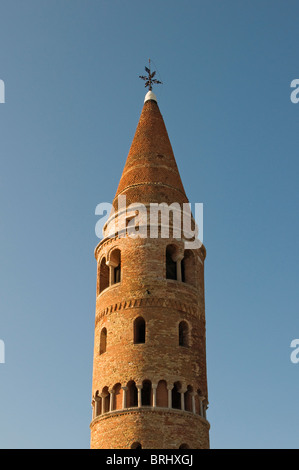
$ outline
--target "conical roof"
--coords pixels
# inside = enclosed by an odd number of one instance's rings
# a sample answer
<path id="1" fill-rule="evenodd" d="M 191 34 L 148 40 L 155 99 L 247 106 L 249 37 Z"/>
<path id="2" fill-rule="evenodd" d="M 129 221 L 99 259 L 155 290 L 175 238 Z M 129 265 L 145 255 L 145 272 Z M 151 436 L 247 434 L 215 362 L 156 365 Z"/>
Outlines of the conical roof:
<path id="1" fill-rule="evenodd" d="M 157 103 L 155 95 L 151 91 L 147 93 L 139 121 L 129 152 L 113 203 L 114 209 L 117 210 L 117 199 L 119 195 L 126 195 L 126 206 L 135 203 L 140 203 L 144 204 L 153 203 L 165 203 L 170 204 L 174 202 L 183 203 L 188 202 L 175 159 L 165 124 Z"/>

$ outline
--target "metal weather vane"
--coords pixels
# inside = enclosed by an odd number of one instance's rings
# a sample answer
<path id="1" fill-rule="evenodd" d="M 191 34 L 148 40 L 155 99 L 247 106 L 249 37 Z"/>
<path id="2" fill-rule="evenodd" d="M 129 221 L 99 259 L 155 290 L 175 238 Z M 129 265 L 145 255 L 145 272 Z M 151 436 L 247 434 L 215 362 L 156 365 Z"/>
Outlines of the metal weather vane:
<path id="1" fill-rule="evenodd" d="M 152 84 L 162 84 L 162 82 L 156 79 L 154 79 L 154 77 L 156 73 L 156 71 L 151 72 L 150 67 L 150 58 L 149 61 L 149 67 L 146 67 L 145 65 L 145 71 L 146 71 L 148 75 L 146 76 L 140 76 L 138 77 L 145 81 L 145 87 L 149 87 L 149 91 L 153 90 L 152 89 Z"/>

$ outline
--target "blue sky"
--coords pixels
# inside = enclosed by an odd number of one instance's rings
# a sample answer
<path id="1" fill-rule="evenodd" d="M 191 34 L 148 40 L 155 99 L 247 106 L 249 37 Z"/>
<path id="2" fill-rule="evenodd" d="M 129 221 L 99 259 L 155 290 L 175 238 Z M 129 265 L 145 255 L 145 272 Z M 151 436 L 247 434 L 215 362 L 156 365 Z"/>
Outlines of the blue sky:
<path id="1" fill-rule="evenodd" d="M 299 4 L 292 0 L 215 1 L 189 0 L 139 1 L 67 0 L 2 0 L 0 19 L 0 78 L 5 84 L 5 104 L 0 104 L 0 337 L 5 343 L 6 362 L 0 365 L 0 448 L 89 448 L 90 436 L 93 335 L 95 309 L 96 265 L 93 252 L 98 240 L 95 234 L 95 207 L 101 202 L 112 202 L 142 108 L 145 91 L 143 82 L 139 79 L 150 56 L 163 84 L 155 89 L 187 194 L 191 203 L 204 203 L 204 241 L 207 251 L 205 272 L 210 435 L 212 448 L 298 448 L 299 365 L 290 361 L 290 341 L 299 337 L 298 248 L 298 177 L 299 163 L 298 140 L 299 105 L 290 101 L 290 82 L 299 77 L 298 53 L 299 31 L 298 26 Z"/>

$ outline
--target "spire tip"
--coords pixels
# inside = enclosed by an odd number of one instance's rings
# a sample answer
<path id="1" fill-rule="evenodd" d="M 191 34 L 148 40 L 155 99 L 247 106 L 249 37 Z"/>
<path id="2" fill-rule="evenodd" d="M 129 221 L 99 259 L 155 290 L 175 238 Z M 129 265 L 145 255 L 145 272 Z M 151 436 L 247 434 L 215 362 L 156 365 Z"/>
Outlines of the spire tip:
<path id="1" fill-rule="evenodd" d="M 145 96 L 144 103 L 149 100 L 153 100 L 153 101 L 157 102 L 157 98 L 155 94 L 150 90 L 149 90 Z"/>

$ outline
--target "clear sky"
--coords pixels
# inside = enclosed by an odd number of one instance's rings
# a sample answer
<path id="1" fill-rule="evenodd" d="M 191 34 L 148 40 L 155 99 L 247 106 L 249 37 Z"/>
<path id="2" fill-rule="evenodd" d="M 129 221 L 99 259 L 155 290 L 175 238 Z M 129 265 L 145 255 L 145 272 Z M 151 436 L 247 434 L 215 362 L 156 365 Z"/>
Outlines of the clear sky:
<path id="1" fill-rule="evenodd" d="M 191 203 L 204 203 L 204 241 L 207 251 L 205 271 L 208 381 L 211 448 L 298 448 L 299 390 L 299 364 L 290 362 L 291 340 L 299 338 L 298 241 L 298 178 L 299 162 L 298 141 L 299 105 L 290 101 L 290 82 L 299 77 L 298 47 L 299 41 L 299 3 L 294 0 L 212 0 L 168 0 L 147 2 L 138 0 L 2 0 L 0 10 L 0 78 L 5 84 L 5 103 L 0 106 L 0 338 L 5 344 L 5 364 L 0 364 L 0 448 L 89 448 L 90 438 L 92 367 L 96 285 L 94 249 L 99 240 L 95 234 L 97 203 L 112 201 L 141 112 L 145 91 L 143 82 L 138 78 L 150 57 L 163 84 L 154 88 L 167 128 L 184 185 Z"/>

